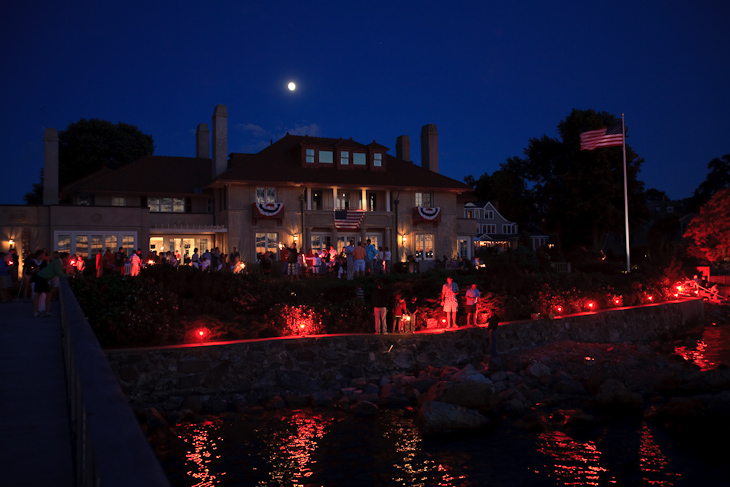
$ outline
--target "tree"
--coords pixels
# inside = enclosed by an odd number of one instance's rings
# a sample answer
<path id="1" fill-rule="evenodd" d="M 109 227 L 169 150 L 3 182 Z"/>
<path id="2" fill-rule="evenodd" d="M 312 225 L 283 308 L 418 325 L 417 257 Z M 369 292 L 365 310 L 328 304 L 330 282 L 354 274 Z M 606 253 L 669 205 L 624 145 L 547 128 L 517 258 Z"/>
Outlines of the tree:
<path id="1" fill-rule="evenodd" d="M 43 193 L 44 171 L 41 167 L 40 174 L 40 182 L 33 184 L 31 192 L 26 193 L 24 196 L 24 200 L 27 205 L 41 205 L 43 202 Z"/>
<path id="2" fill-rule="evenodd" d="M 692 219 L 684 235 L 692 240 L 688 248 L 688 253 L 695 257 L 706 260 L 715 265 L 728 265 L 730 261 L 730 214 L 728 210 L 730 206 L 730 186 L 715 193 L 701 208 L 699 215 Z"/>
<path id="3" fill-rule="evenodd" d="M 718 191 L 730 186 L 730 154 L 726 154 L 721 158 L 713 158 L 708 164 L 708 174 L 706 178 L 693 193 L 690 203 L 691 208 L 696 211 L 707 202 Z"/>
<path id="4" fill-rule="evenodd" d="M 153 153 L 155 148 L 152 136 L 144 134 L 135 126 L 120 122 L 115 125 L 110 122 L 97 119 L 80 119 L 59 133 L 59 188 L 88 175 L 104 167 L 115 169 L 149 154 Z M 39 189 L 42 196 L 42 177 L 39 185 L 34 185 L 34 189 L 23 198 L 28 202 L 35 201 Z"/>
<path id="5" fill-rule="evenodd" d="M 477 181 L 470 175 L 465 178 L 465 183 L 471 185 L 475 192 L 476 198 L 481 201 L 491 201 L 505 217 L 515 222 L 521 227 L 528 223 L 530 214 L 530 203 L 524 181 L 519 174 L 513 172 L 508 164 L 503 164 L 501 169 L 495 171 L 490 175 L 485 173 Z"/>
<path id="6" fill-rule="evenodd" d="M 545 135 L 540 138 L 531 138 L 524 152 L 525 158 L 513 157 L 503 164 L 503 168 L 509 168 L 510 172 L 521 176 L 529 189 L 527 198 L 532 200 L 532 220 L 541 226 L 543 232 L 559 234 L 566 250 L 577 247 L 587 247 L 600 248 L 603 236 L 608 232 L 624 233 L 624 196 L 622 147 L 606 147 L 588 151 L 580 151 L 580 133 L 608 126 L 620 121 L 610 113 L 574 109 L 557 127 L 560 138 L 552 138 Z M 647 216 L 643 195 L 643 183 L 637 179 L 643 161 L 626 145 L 630 221 L 635 224 Z"/>

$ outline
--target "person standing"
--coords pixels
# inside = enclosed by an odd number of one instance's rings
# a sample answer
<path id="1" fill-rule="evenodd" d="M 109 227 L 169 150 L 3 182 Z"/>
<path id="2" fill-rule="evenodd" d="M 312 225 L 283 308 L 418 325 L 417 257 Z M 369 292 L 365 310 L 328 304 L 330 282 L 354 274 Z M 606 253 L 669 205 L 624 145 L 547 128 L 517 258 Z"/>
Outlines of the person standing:
<path id="1" fill-rule="evenodd" d="M 354 275 L 354 256 L 353 256 L 355 248 L 354 245 L 354 240 L 349 240 L 348 245 L 344 249 L 344 254 L 345 252 L 347 267 L 346 265 L 347 275 L 347 280 L 352 280 Z"/>
<path id="2" fill-rule="evenodd" d="M 367 255 L 367 251 L 362 242 L 358 242 L 358 244 L 353 251 L 354 271 L 358 277 L 362 277 L 365 275 L 366 265 L 365 263 Z"/>
<path id="3" fill-rule="evenodd" d="M 370 239 L 367 239 L 366 242 L 367 243 L 366 248 L 366 257 L 365 261 L 366 265 L 366 272 L 372 274 L 375 270 L 375 261 L 377 254 L 377 249 L 374 244 L 372 244 Z"/>
<path id="4" fill-rule="evenodd" d="M 466 305 L 465 305 L 467 316 L 467 321 L 466 325 L 469 326 L 471 323 L 473 326 L 477 326 L 476 319 L 476 306 L 478 301 L 480 297 L 480 293 L 477 288 L 477 284 L 473 283 L 470 288 L 466 292 Z"/>
<path id="5" fill-rule="evenodd" d="M 446 282 L 442 287 L 441 296 L 441 304 L 446 315 L 447 322 L 446 324 L 446 328 L 456 327 L 456 318 L 458 307 L 458 302 L 457 297 L 459 290 L 458 286 L 449 275 Z"/>
<path id="6" fill-rule="evenodd" d="M 388 247 L 384 247 L 383 257 L 384 261 L 385 271 L 386 275 L 391 273 L 391 262 L 392 254 Z"/>
<path id="7" fill-rule="evenodd" d="M 387 313 L 388 297 L 382 283 L 378 282 L 376 288 L 373 292 L 371 299 L 372 304 L 374 308 L 375 328 L 375 334 L 387 334 L 387 324 L 386 319 Z"/>
<path id="8" fill-rule="evenodd" d="M 119 249 L 114 255 L 114 265 L 116 270 L 120 275 L 124 275 L 125 265 L 125 260 L 126 256 L 125 256 L 123 247 L 119 247 Z"/>
<path id="9" fill-rule="evenodd" d="M 43 315 L 49 316 L 48 310 L 50 306 L 52 295 L 49 281 L 55 277 L 69 277 L 63 271 L 67 264 L 68 260 L 68 254 L 64 253 L 57 259 L 55 259 L 36 273 L 33 278 L 34 288 L 34 317 L 41 317 L 40 304 L 41 295 L 45 293 L 45 298 L 44 302 L 45 306 Z"/>
<path id="10" fill-rule="evenodd" d="M 399 333 L 405 333 L 405 323 L 404 319 L 407 315 L 406 302 L 400 293 L 397 293 L 395 299 L 394 316 L 395 320 L 394 322 L 393 331 Z"/>
<path id="11" fill-rule="evenodd" d="M 130 271 L 130 276 L 138 276 L 140 271 L 141 258 L 140 257 L 141 250 L 138 249 L 138 252 L 133 252 L 130 258 L 130 264 L 131 262 Z"/>
<path id="12" fill-rule="evenodd" d="M 490 340 L 491 357 L 495 357 L 498 355 L 497 346 L 499 319 L 499 317 L 496 312 L 497 311 L 492 310 L 491 315 L 488 319 L 488 328 Z"/>

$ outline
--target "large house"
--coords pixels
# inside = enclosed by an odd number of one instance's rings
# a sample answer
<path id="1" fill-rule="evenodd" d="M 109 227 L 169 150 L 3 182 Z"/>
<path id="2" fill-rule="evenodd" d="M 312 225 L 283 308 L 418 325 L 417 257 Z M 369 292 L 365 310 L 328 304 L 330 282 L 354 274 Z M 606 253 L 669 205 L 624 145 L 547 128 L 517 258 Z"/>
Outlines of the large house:
<path id="1" fill-rule="evenodd" d="M 237 246 L 244 261 L 253 262 L 266 250 L 276 255 L 279 245 L 297 243 L 299 248 L 342 248 L 348 240 L 370 240 L 377 246 L 390 247 L 395 261 L 404 261 L 410 256 L 426 265 L 440 255 L 461 255 L 465 244 L 469 254 L 475 229 L 463 215 L 464 204 L 472 188 L 438 173 L 438 136 L 435 125 L 424 125 L 421 135 L 422 165 L 411 163 L 409 136 L 397 137 L 395 157 L 386 146 L 374 142 L 365 144 L 348 139 L 287 135 L 256 154 L 227 153 L 227 109 L 221 104 L 214 109 L 211 132 L 206 124 L 199 124 L 196 136 L 196 157 L 148 156 L 116 170 L 102 170 L 60 189 L 57 184 L 58 164 L 58 137 L 55 129 L 47 129 L 44 139 L 44 204 L 39 206 L 0 206 L 0 247 L 18 246 L 20 252 L 42 248 L 71 252 L 87 257 L 109 248 L 138 248 L 191 254 L 194 248 L 209 249 L 217 246 L 225 253 Z"/>

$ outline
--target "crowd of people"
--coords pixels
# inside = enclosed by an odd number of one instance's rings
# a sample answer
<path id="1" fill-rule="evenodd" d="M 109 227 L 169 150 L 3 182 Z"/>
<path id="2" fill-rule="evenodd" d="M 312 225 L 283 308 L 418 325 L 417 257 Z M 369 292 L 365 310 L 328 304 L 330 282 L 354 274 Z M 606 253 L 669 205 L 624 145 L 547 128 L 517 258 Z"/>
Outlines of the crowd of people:
<path id="1" fill-rule="evenodd" d="M 416 296 L 406 299 L 401 293 L 397 293 L 392 301 L 383 283 L 378 280 L 371 296 L 371 302 L 374 311 L 375 329 L 375 334 L 388 334 L 387 314 L 390 306 L 393 311 L 393 320 L 392 333 L 413 333 L 419 328 L 425 328 L 427 323 L 423 322 L 417 327 L 419 309 Z M 460 292 L 459 287 L 452 277 L 448 276 L 441 289 L 440 296 L 440 305 L 445 315 L 445 328 L 458 328 L 457 319 Z M 464 311 L 466 315 L 466 326 L 477 326 L 478 305 L 481 299 L 481 295 L 476 283 L 472 283 L 464 294 Z M 487 323 L 492 341 L 496 343 L 496 330 L 499 318 L 495 310 L 486 310 L 480 311 L 488 316 Z"/>
<path id="2" fill-rule="evenodd" d="M 316 250 L 311 248 L 305 253 L 304 249 L 297 249 L 296 241 L 290 246 L 280 245 L 279 254 L 279 259 L 282 264 L 280 273 L 281 277 L 301 278 L 310 275 L 317 277 L 333 277 L 350 280 L 368 275 L 380 275 L 392 272 L 391 258 L 392 254 L 388 247 L 376 247 L 369 238 L 364 244 L 361 240 L 356 246 L 353 239 L 339 253 L 332 245 L 328 249 Z M 271 255 L 267 252 L 260 256 L 260 266 L 264 274 L 270 273 L 271 267 Z"/>

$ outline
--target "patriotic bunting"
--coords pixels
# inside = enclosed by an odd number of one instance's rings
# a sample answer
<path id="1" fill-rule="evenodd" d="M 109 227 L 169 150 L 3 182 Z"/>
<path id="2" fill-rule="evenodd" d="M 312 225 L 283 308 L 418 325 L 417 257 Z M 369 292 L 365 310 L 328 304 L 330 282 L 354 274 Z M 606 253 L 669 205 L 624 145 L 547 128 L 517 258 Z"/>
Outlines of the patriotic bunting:
<path id="1" fill-rule="evenodd" d="M 254 216 L 262 217 L 267 218 L 271 218 L 280 217 L 280 213 L 283 211 L 284 205 L 283 203 L 254 203 Z"/>

